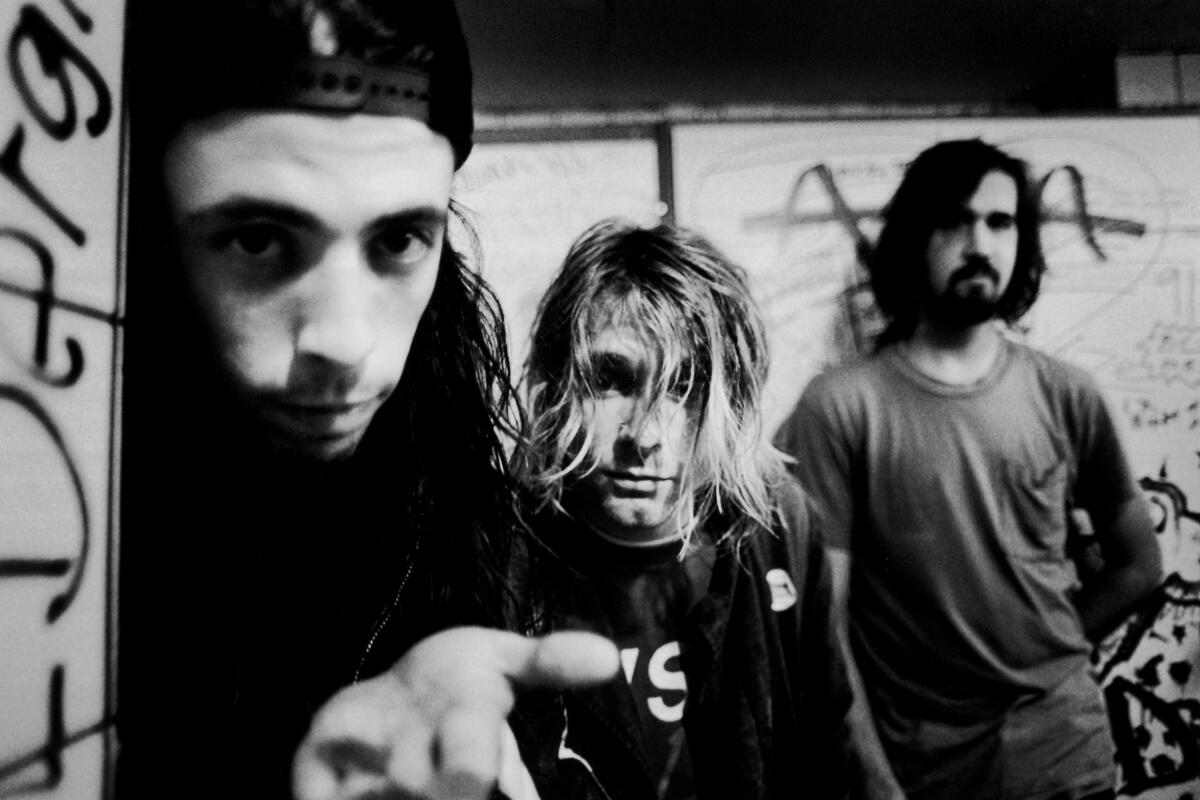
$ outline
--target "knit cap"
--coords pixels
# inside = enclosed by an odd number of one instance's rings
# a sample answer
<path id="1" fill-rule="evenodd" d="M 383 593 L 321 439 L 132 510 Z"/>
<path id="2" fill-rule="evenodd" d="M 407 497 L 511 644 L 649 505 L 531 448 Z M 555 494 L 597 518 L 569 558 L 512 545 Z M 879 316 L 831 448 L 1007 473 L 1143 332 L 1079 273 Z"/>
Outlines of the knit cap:
<path id="1" fill-rule="evenodd" d="M 472 147 L 473 128 L 471 67 L 459 19 L 451 0 L 143 0 L 130 6 L 130 42 L 127 74 L 135 110 L 144 124 L 149 115 L 163 140 L 185 122 L 232 109 L 296 109 L 335 114 L 359 113 L 404 116 L 421 120 L 451 141 L 457 167 L 464 162 Z"/>

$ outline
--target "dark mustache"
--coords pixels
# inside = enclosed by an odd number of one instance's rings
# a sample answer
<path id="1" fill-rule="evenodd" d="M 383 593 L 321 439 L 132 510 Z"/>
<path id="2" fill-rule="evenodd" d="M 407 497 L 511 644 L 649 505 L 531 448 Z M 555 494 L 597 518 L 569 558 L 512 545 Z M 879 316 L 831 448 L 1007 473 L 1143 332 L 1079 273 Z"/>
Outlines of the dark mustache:
<path id="1" fill-rule="evenodd" d="M 979 277 L 985 277 L 989 278 L 998 284 L 1001 276 L 985 256 L 969 256 L 964 259 L 964 264 L 951 275 L 951 283 Z"/>

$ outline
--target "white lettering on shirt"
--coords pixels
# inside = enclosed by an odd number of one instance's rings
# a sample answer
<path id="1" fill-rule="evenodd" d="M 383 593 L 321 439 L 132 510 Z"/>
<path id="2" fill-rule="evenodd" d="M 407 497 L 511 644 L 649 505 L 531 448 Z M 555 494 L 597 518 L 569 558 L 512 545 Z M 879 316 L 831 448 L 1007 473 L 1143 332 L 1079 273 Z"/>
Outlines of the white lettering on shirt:
<path id="1" fill-rule="evenodd" d="M 673 641 L 658 647 L 650 657 L 647 666 L 647 677 L 650 684 L 654 689 L 664 692 L 680 692 L 685 695 L 676 702 L 669 704 L 660 696 L 651 695 L 647 699 L 647 707 L 654 717 L 663 722 L 677 722 L 682 719 L 686 698 L 687 684 L 686 677 L 677 660 L 681 651 L 679 642 Z M 627 682 L 632 683 L 641 652 L 641 648 L 625 648 L 620 651 L 622 667 Z M 670 665 L 672 659 L 676 659 L 676 664 Z"/>

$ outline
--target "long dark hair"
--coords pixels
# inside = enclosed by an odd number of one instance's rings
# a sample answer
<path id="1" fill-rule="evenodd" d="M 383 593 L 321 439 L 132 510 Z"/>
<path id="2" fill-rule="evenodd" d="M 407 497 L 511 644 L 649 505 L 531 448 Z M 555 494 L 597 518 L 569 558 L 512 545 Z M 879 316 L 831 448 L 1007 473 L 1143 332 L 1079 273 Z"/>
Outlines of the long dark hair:
<path id="1" fill-rule="evenodd" d="M 185 290 L 175 250 L 162 171 L 165 152 L 183 124 L 255 99 L 218 93 L 231 63 L 245 66 L 300 52 L 307 46 L 303 31 L 292 30 L 305 7 L 319 5 L 333 14 L 336 24 L 360 37 L 393 37 L 397 13 L 411 24 L 401 51 L 408 54 L 412 37 L 434 28 L 440 43 L 438 57 L 454 61 L 433 70 L 442 90 L 429 125 L 446 131 L 460 159 L 470 150 L 470 72 L 452 4 L 322 0 L 318 4 L 294 0 L 163 3 L 152 0 L 131 5 L 127 85 L 132 105 L 129 158 L 128 302 L 126 319 L 124 476 L 127 500 L 122 509 L 130 547 L 136 551 L 160 522 L 151 499 L 189 493 L 188 483 L 210 482 L 228 472 L 236 453 L 218 452 L 210 433 L 240 425 L 222 393 Z M 502 310 L 479 272 L 479 251 L 472 229 L 452 205 L 450 211 L 462 224 L 451 229 L 466 236 L 457 249 L 447 236 L 432 297 L 420 321 L 399 386 L 379 412 L 353 461 L 355 470 L 377 488 L 397 535 L 421 543 L 416 577 L 433 593 L 442 623 L 510 624 L 505 562 L 518 521 L 515 492 L 506 471 L 506 439 L 515 437 L 523 422 L 512 383 Z M 264 29 L 287 28 L 265 38 L 207 20 L 213 7 L 226 16 L 239 14 Z M 187 74 L 181 82 L 164 81 L 156 70 L 174 62 Z M 183 20 L 201 27 L 212 40 L 197 42 L 196 31 L 172 29 Z M 204 64 L 183 56 L 200 45 L 208 48 Z M 193 95 L 183 89 L 215 81 L 208 91 Z M 133 553 L 132 563 L 145 563 L 145 551 Z M 235 437 L 227 433 L 218 440 L 226 447 Z M 268 54 L 240 50 L 270 46 Z M 206 79 L 206 70 L 217 70 L 218 78 Z"/>
<path id="2" fill-rule="evenodd" d="M 881 346 L 908 337 L 914 330 L 924 285 L 929 281 L 926 251 L 932 232 L 974 192 L 986 173 L 997 170 L 1013 178 L 1017 187 L 1016 221 L 1018 236 L 1015 271 L 1011 282 L 1000 302 L 996 315 L 1010 325 L 1020 319 L 1036 301 L 1045 267 L 1040 240 L 1039 202 L 1024 162 L 979 139 L 943 141 L 921 152 L 908 168 L 903 179 L 884 212 L 885 224 L 867 261 L 875 300 L 888 322 L 877 344 Z"/>
<path id="3" fill-rule="evenodd" d="M 523 420 L 512 385 L 503 314 L 495 295 L 462 254 L 448 244 L 444 248 L 433 294 L 415 336 L 400 384 L 377 421 L 365 457 L 378 458 L 380 471 L 402 458 L 412 488 L 408 524 L 421 539 L 421 563 L 434 579 L 430 586 L 453 621 L 499 626 L 515 623 L 504 574 L 518 520 L 516 491 L 506 469 L 506 443 L 515 440 Z M 461 214 L 457 214 L 466 232 L 471 232 Z"/>

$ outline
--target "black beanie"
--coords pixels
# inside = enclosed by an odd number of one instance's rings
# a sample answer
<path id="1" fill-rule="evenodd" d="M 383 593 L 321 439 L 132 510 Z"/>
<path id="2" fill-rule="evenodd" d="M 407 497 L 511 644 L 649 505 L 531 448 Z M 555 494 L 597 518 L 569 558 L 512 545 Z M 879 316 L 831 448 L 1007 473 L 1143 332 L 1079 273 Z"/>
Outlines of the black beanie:
<path id="1" fill-rule="evenodd" d="M 163 143 L 185 122 L 233 108 L 299 108 L 331 112 L 399 115 L 419 118 L 451 142 L 457 167 L 464 162 L 472 147 L 473 124 L 471 67 L 458 16 L 451 0 L 141 0 L 130 5 L 127 74 L 135 125 L 154 128 Z"/>

